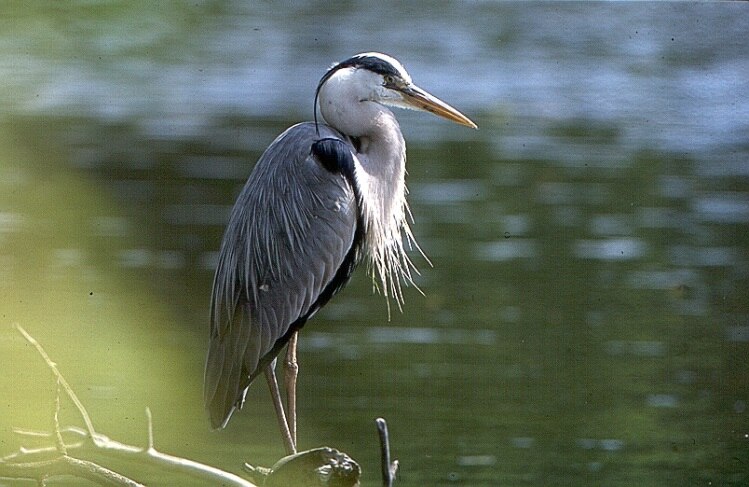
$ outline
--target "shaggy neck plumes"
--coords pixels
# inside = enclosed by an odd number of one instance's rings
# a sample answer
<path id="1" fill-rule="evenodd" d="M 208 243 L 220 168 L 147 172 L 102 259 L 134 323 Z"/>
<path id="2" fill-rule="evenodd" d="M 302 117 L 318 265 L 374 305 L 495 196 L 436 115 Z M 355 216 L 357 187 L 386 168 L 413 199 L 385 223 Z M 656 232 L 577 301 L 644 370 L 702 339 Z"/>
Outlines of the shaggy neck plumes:
<path id="1" fill-rule="evenodd" d="M 399 306 L 402 301 L 401 280 L 413 284 L 411 271 L 415 269 L 404 248 L 404 238 L 410 247 L 418 247 L 412 234 L 408 221 L 410 214 L 406 200 L 405 173 L 405 144 L 394 116 L 386 108 L 381 107 L 383 111 L 379 116 L 392 118 L 392 123 L 377 124 L 378 133 L 363 137 L 362 151 L 359 155 L 360 166 L 357 166 L 357 183 L 362 196 L 362 206 L 366 228 L 366 240 L 372 276 L 378 281 L 382 291 L 387 297 L 394 297 Z"/>
<path id="2" fill-rule="evenodd" d="M 407 284 L 413 284 L 412 273 L 415 269 L 404 248 L 404 240 L 408 241 L 408 246 L 418 248 L 408 223 L 410 214 L 406 200 L 405 173 L 405 143 L 394 115 L 388 108 L 374 101 L 370 101 L 357 87 L 357 83 L 347 83 L 345 77 L 352 74 L 343 72 L 341 76 L 333 76 L 320 90 L 320 106 L 322 115 L 328 124 L 347 135 L 358 138 L 360 142 L 357 154 L 356 181 L 361 197 L 362 214 L 366 228 L 365 246 L 369 260 L 369 268 L 376 286 L 388 297 L 393 297 L 400 307 L 402 300 L 401 278 Z"/>

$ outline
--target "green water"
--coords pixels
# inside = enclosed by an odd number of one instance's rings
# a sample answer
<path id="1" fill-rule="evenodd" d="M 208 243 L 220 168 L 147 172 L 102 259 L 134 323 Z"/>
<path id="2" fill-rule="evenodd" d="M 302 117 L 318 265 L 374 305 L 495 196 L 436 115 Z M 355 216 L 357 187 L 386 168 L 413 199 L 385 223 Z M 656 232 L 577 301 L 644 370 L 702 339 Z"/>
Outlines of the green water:
<path id="1" fill-rule="evenodd" d="M 228 211 L 257 157 L 279 131 L 310 114 L 312 89 L 328 62 L 374 47 L 411 60 L 415 80 L 463 110 L 481 126 L 475 133 L 426 115 L 399 114 L 409 146 L 408 182 L 416 236 L 433 266 L 414 253 L 422 292 L 408 288 L 403 310 L 390 313 L 361 268 L 349 286 L 306 326 L 300 338 L 299 444 L 302 449 L 328 445 L 347 452 L 363 466 L 365 487 L 379 485 L 379 456 L 373 419 L 388 419 L 394 457 L 401 461 L 399 485 L 495 485 L 626 486 L 745 485 L 749 482 L 749 355 L 747 258 L 749 214 L 746 83 L 736 72 L 747 62 L 735 33 L 744 27 L 738 10 L 698 10 L 702 26 L 669 7 L 637 9 L 574 4 L 471 6 L 471 17 L 461 20 L 453 6 L 420 15 L 425 29 L 416 34 L 402 18 L 383 28 L 387 38 L 367 47 L 367 34 L 345 27 L 383 12 L 377 9 L 299 10 L 287 19 L 272 8 L 219 3 L 166 12 L 147 6 L 134 11 L 116 3 L 91 9 L 82 3 L 57 12 L 5 6 L 4 58 L 0 131 L 0 362 L 0 455 L 45 442 L 18 439 L 11 427 L 50 430 L 56 383 L 42 361 L 11 325 L 18 322 L 41 342 L 86 405 L 99 431 L 136 446 L 146 444 L 145 407 L 153 411 L 157 449 L 238 472 L 244 460 L 271 466 L 284 452 L 264 383 L 252 384 L 245 407 L 222 432 L 211 432 L 202 407 L 202 374 L 213 263 Z M 190 485 L 191 480 L 124 464 L 119 470 L 149 485 Z M 444 76 L 469 75 L 467 84 L 442 84 L 438 68 L 458 64 Z M 63 424 L 82 424 L 71 405 L 63 402 Z M 429 54 L 438 32 L 455 41 Z M 339 30 L 321 27 L 323 14 L 334 16 Z M 601 89 L 624 74 L 621 90 Z M 578 80 L 573 73 L 588 70 L 601 76 Z M 528 66 L 527 76 L 501 74 Z M 445 18 L 457 19 L 451 29 L 441 29 Z M 300 76 L 283 76 L 292 64 Z M 313 37 L 325 46 L 309 49 Z"/>
<path id="2" fill-rule="evenodd" d="M 745 310 L 746 281 L 721 268 L 669 265 L 663 261 L 676 244 L 692 245 L 695 238 L 678 228 L 650 228 L 639 223 L 645 208 L 661 208 L 683 216 L 690 210 L 657 194 L 663 168 L 676 175 L 688 173 L 691 162 L 668 154 L 639 154 L 619 170 L 567 170 L 550 161 L 493 161 L 481 142 L 410 151 L 410 178 L 419 237 L 435 266 L 421 263 L 423 296 L 411 288 L 402 313 L 394 312 L 389 323 L 383 297 L 372 295 L 368 278 L 361 271 L 345 292 L 307 326 L 302 334 L 299 418 L 301 448 L 332 444 L 362 462 L 369 485 L 376 485 L 377 451 L 373 419 L 381 415 L 390 421 L 395 456 L 401 460 L 403 485 L 498 484 L 681 485 L 711 480 L 742 483 L 741 454 L 746 453 L 741 398 L 747 387 L 745 343 L 726 339 L 733 327 L 719 318 Z M 167 257 L 186 235 L 208 246 L 219 241 L 221 226 L 161 225 L 166 201 L 199 196 L 231 202 L 234 182 L 181 180 L 169 170 L 169 162 L 204 151 L 187 140 L 151 155 L 164 174 L 145 180 L 134 170 L 131 179 L 116 179 L 121 168 L 71 169 L 58 139 L 82 121 L 58 120 L 51 123 L 28 120 L 14 127 L 16 152 L 30 151 L 34 159 L 15 156 L 2 170 L 10 190 L 3 204 L 20 219 L 4 237 L 5 255 L 12 257 L 3 284 L 5 322 L 20 322 L 43 343 L 91 411 L 100 430 L 120 440 L 142 445 L 145 437 L 144 407 L 149 406 L 155 415 L 157 445 L 164 450 L 235 470 L 246 459 L 269 465 L 283 452 L 264 384 L 253 385 L 245 407 L 223 432 L 210 432 L 201 405 L 200 386 L 211 270 L 200 264 L 204 247 L 185 247 L 181 268 Z M 54 383 L 40 360 L 6 324 L 1 342 L 13 373 L 5 377 L 4 427 L 46 428 L 50 423 Z M 636 240 L 647 249 L 641 256 L 623 242 L 610 259 L 576 255 L 583 242 Z M 600 238 L 588 221 L 606 215 L 623 222 L 622 236 Z M 490 162 L 466 180 L 458 163 L 437 159 L 441 153 Z M 154 191 L 142 201 L 115 194 L 123 182 L 147 182 Z M 560 215 L 560 204 L 547 202 L 553 184 L 570 186 L 568 207 L 578 216 Z M 109 127 L 99 136 L 105 140 L 128 139 L 128 128 Z M 738 232 L 727 232 L 722 245 L 746 245 Z M 49 135 L 44 144 L 24 144 L 42 132 Z M 4 434 L 3 444 L 12 450 L 16 439 Z M 69 406 L 64 417 L 80 425 Z M 158 146 L 158 141 L 146 141 L 138 148 Z M 513 184 L 507 184 L 506 173 L 515 173 Z"/>

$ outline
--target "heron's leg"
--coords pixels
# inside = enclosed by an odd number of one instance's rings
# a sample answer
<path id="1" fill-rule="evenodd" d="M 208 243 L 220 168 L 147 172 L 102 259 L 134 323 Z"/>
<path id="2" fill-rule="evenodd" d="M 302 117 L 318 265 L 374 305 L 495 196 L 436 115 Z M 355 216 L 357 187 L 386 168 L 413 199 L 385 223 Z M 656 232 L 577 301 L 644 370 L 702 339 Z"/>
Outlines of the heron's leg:
<path id="1" fill-rule="evenodd" d="M 283 439 L 287 455 L 290 455 L 296 453 L 296 449 L 295 444 L 289 431 L 288 423 L 285 415 L 281 397 L 274 369 L 275 360 L 265 368 L 265 373 L 266 379 L 268 384 L 275 408 L 277 418 Z"/>
<path id="2" fill-rule="evenodd" d="M 297 434 L 296 419 L 296 385 L 299 367 L 297 361 L 297 340 L 298 332 L 294 332 L 288 343 L 285 364 L 285 375 L 284 380 L 287 396 L 288 426 L 293 443 L 296 445 Z"/>

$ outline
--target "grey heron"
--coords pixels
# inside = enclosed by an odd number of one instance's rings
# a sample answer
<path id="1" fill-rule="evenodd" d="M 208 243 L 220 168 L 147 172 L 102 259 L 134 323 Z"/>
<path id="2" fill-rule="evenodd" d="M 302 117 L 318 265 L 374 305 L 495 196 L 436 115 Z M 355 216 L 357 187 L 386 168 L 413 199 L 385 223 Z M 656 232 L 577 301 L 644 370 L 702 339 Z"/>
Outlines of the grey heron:
<path id="1" fill-rule="evenodd" d="M 220 248 L 213 286 L 210 313 L 210 340 L 204 376 L 204 400 L 213 428 L 224 428 L 234 411 L 241 408 L 251 382 L 263 372 L 266 376 L 287 452 L 296 451 L 296 335 L 303 325 L 347 283 L 356 265 L 366 259 L 374 280 L 385 296 L 402 301 L 401 281 L 411 282 L 412 265 L 403 242 L 416 244 L 408 223 L 405 180 L 406 147 L 398 122 L 388 106 L 426 111 L 471 128 L 477 127 L 468 117 L 415 85 L 401 63 L 386 54 L 371 52 L 356 55 L 332 66 L 320 80 L 315 94 L 314 121 L 292 126 L 275 139 L 259 159 L 233 207 Z M 287 417 L 275 374 L 276 357 L 287 345 L 285 375 Z M 317 107 L 326 123 L 317 123 Z"/>

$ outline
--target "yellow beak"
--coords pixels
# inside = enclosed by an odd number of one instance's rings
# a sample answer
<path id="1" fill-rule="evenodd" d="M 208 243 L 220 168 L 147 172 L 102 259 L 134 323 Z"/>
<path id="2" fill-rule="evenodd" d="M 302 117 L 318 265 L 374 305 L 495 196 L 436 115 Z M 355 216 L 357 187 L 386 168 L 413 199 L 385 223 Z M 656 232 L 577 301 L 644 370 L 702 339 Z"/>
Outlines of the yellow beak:
<path id="1" fill-rule="evenodd" d="M 418 110 L 424 110 L 456 123 L 476 129 L 478 128 L 476 124 L 458 110 L 422 89 L 416 86 L 410 84 L 398 90 L 403 96 L 404 102 L 409 105 Z"/>

